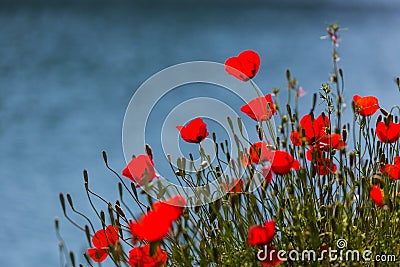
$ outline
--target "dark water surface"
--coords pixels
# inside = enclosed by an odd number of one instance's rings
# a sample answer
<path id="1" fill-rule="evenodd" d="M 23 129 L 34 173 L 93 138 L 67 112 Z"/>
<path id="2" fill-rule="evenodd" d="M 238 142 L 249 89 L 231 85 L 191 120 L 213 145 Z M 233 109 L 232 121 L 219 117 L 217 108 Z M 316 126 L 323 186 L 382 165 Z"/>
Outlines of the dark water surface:
<path id="1" fill-rule="evenodd" d="M 53 267 L 59 264 L 57 242 L 53 225 L 53 217 L 63 215 L 57 199 L 60 191 L 71 193 L 78 208 L 87 211 L 81 172 L 84 168 L 88 169 L 93 187 L 101 194 L 114 199 L 117 193 L 115 178 L 105 170 L 101 156 L 101 150 L 108 150 L 110 163 L 119 171 L 125 166 L 121 143 L 121 127 L 125 109 L 135 89 L 152 74 L 174 64 L 194 60 L 208 60 L 222 62 L 228 57 L 246 49 L 254 49 L 262 55 L 262 65 L 256 81 L 265 93 L 275 86 L 285 87 L 284 70 L 289 67 L 308 93 L 301 101 L 302 106 L 310 107 L 311 96 L 328 77 L 331 67 L 329 42 L 318 39 L 324 34 L 325 22 L 337 21 L 349 29 L 342 34 L 340 46 L 341 64 L 345 72 L 347 88 L 347 104 L 354 93 L 376 95 L 385 106 L 398 104 L 400 98 L 392 78 L 400 74 L 400 24 L 399 7 L 392 5 L 382 6 L 371 1 L 367 7 L 328 5 L 286 6 L 236 3 L 229 5 L 167 5 L 156 7 L 140 5 L 65 5 L 32 5 L 0 4 L 0 153 L 0 202 L 2 206 L 0 213 L 0 266 L 32 266 Z M 78 253 L 86 247 L 85 236 L 61 219 L 62 232 L 70 248 Z"/>

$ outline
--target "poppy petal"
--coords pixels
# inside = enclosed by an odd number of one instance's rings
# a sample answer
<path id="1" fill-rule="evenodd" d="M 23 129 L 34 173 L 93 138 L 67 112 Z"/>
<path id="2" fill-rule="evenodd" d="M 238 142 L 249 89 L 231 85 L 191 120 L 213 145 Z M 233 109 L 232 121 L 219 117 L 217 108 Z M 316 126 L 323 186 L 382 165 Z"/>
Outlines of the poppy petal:
<path id="1" fill-rule="evenodd" d="M 130 179 L 136 183 L 140 186 L 142 186 L 144 182 L 145 175 L 147 172 L 147 177 L 149 182 L 153 180 L 155 178 L 157 178 L 157 176 L 154 169 L 154 164 L 151 158 L 147 155 L 142 154 L 134 158 L 127 164 L 126 168 L 122 171 L 122 175 Z"/>
<path id="2" fill-rule="evenodd" d="M 374 185 L 373 185 L 370 192 L 371 199 L 375 202 L 376 205 L 380 207 L 383 206 L 383 195 L 382 191 L 378 186 Z"/>
<path id="3" fill-rule="evenodd" d="M 271 94 L 266 94 L 268 95 L 258 97 L 251 100 L 246 105 L 242 106 L 240 110 L 254 120 L 259 121 L 264 121 L 269 120 L 275 113 L 276 115 L 276 108 L 274 104 L 272 99 Z"/>
<path id="4" fill-rule="evenodd" d="M 108 254 L 108 253 L 105 249 L 89 248 L 87 251 L 89 256 L 91 257 L 93 261 L 97 262 L 101 262 L 105 260 L 107 258 Z"/>
<path id="5" fill-rule="evenodd" d="M 151 245 L 147 244 L 142 247 L 136 247 L 132 248 L 129 252 L 129 265 L 133 267 L 161 267 L 166 265 L 167 257 L 167 253 L 158 246 L 156 248 L 153 254 L 154 255 L 150 255 L 150 246 Z"/>

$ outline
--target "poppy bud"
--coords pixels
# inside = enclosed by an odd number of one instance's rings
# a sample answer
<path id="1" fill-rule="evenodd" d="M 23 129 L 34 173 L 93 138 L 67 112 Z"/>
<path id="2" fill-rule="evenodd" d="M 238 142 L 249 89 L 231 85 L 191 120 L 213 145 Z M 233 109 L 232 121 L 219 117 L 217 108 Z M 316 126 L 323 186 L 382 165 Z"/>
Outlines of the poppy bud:
<path id="1" fill-rule="evenodd" d="M 388 116 L 389 115 L 388 111 L 387 111 L 383 108 L 381 106 L 380 110 L 384 116 Z"/>
<path id="2" fill-rule="evenodd" d="M 90 239 L 91 241 L 91 236 L 89 226 L 87 225 L 85 225 L 85 232 L 86 236 L 89 246 L 90 246 L 92 245 Z"/>
<path id="3" fill-rule="evenodd" d="M 115 206 L 115 207 L 117 214 L 118 214 L 123 217 L 125 217 L 125 214 L 122 209 L 118 200 L 117 199 Z"/>
<path id="4" fill-rule="evenodd" d="M 138 198 L 138 194 L 137 193 L 136 186 L 132 181 L 131 184 L 130 183 L 132 191 L 134 194 L 137 200 Z"/>
<path id="5" fill-rule="evenodd" d="M 105 216 L 105 214 L 103 210 L 102 209 L 100 212 L 100 218 L 102 222 L 103 225 L 106 221 Z"/>
<path id="6" fill-rule="evenodd" d="M 316 105 L 317 99 L 317 94 L 315 93 L 314 92 L 313 97 L 312 108 L 310 113 L 312 113 L 314 110 Z"/>
<path id="7" fill-rule="evenodd" d="M 263 139 L 263 133 L 262 128 L 261 128 L 257 125 L 256 124 L 256 129 L 258 136 L 259 140 L 262 141 Z"/>
<path id="8" fill-rule="evenodd" d="M 122 183 L 120 181 L 118 184 L 118 190 L 120 198 L 122 199 L 123 193 Z"/>
<path id="9" fill-rule="evenodd" d="M 102 151 L 102 153 L 103 159 L 106 165 L 108 165 L 108 161 L 106 151 Z"/>
<path id="10" fill-rule="evenodd" d="M 397 76 L 396 81 L 397 85 L 399 90 L 400 90 L 400 78 L 398 77 Z"/>
<path id="11" fill-rule="evenodd" d="M 223 141 L 222 143 L 221 141 L 220 146 L 221 148 L 223 153 L 225 153 L 225 149 Z"/>
<path id="12" fill-rule="evenodd" d="M 75 258 L 73 251 L 70 251 L 69 255 L 71 260 L 71 263 L 73 267 L 76 267 Z"/>
<path id="13" fill-rule="evenodd" d="M 289 82 L 291 78 L 291 74 L 289 69 L 287 69 L 286 72 L 286 77 Z"/>
<path id="14" fill-rule="evenodd" d="M 59 229 L 59 221 L 58 217 L 55 217 L 54 221 L 55 223 L 55 227 L 58 232 Z"/>
<path id="15" fill-rule="evenodd" d="M 63 212 L 66 213 L 65 202 L 64 196 L 62 192 L 61 194 L 60 192 L 59 197 Z"/>
<path id="16" fill-rule="evenodd" d="M 212 134 L 212 138 L 215 144 L 217 142 L 216 139 L 216 134 L 214 131 Z"/>
<path id="17" fill-rule="evenodd" d="M 232 121 L 230 117 L 228 115 L 227 120 L 229 125 L 233 133 L 233 129 L 234 129 Z"/>
<path id="18" fill-rule="evenodd" d="M 83 171 L 84 181 L 85 189 L 88 190 L 88 175 L 87 170 L 85 170 Z"/>
<path id="19" fill-rule="evenodd" d="M 110 220 L 113 225 L 115 223 L 115 219 L 114 214 L 113 207 L 111 203 L 108 203 L 108 211 Z"/>
<path id="20" fill-rule="evenodd" d="M 240 133 L 243 134 L 243 126 L 242 121 L 240 117 L 238 117 L 237 120 Z"/>
<path id="21" fill-rule="evenodd" d="M 146 153 L 152 160 L 153 158 L 152 150 L 150 146 L 151 145 L 146 144 L 145 147 Z"/>
<path id="22" fill-rule="evenodd" d="M 287 108 L 288 116 L 291 117 L 292 116 L 291 107 L 288 103 L 286 106 Z"/>
<path id="23" fill-rule="evenodd" d="M 70 194 L 65 195 L 67 196 L 67 200 L 72 209 L 74 209 L 72 199 Z"/>
<path id="24" fill-rule="evenodd" d="M 352 168 L 354 165 L 355 161 L 355 157 L 356 157 L 354 153 L 352 152 L 349 153 L 350 164 L 350 168 Z"/>

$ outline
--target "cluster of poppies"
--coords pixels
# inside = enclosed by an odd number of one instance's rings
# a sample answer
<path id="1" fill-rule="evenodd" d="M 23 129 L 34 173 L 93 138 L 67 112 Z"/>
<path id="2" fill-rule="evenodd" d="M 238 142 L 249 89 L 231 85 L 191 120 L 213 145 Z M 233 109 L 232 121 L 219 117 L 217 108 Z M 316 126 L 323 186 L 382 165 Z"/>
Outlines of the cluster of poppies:
<path id="1" fill-rule="evenodd" d="M 119 242 L 118 227 L 116 226 L 109 225 L 106 229 L 102 229 L 96 232 L 92 238 L 92 242 L 95 248 L 88 248 L 88 255 L 96 262 L 101 262 L 105 260 L 109 254 L 115 255 L 119 254 L 113 252 L 117 252 Z M 132 248 L 129 252 L 129 258 L 128 263 L 133 267 L 160 267 L 165 266 L 167 259 L 167 253 L 157 246 L 153 254 L 150 253 L 150 244 L 146 244 L 143 246 L 136 246 Z"/>
<path id="2" fill-rule="evenodd" d="M 163 240 L 169 233 L 173 224 L 183 213 L 186 200 L 180 196 L 175 196 L 167 200 L 155 202 L 152 207 L 137 221 L 131 221 L 129 227 L 134 245 L 138 242 L 145 245 L 132 248 L 129 253 L 129 262 L 131 266 L 162 266 L 166 265 L 167 253 L 157 246 L 154 253 L 150 253 L 150 244 Z M 329 117 L 322 113 L 316 117 L 311 113 L 305 115 L 301 118 L 298 126 L 290 133 L 290 139 L 293 145 L 307 147 L 306 156 L 307 160 L 311 161 L 316 174 L 322 176 L 337 172 L 337 166 L 328 155 L 334 150 L 339 150 L 347 145 L 342 134 L 331 133 L 331 123 Z M 267 184 L 271 183 L 274 175 L 285 175 L 300 169 L 299 161 L 293 158 L 291 154 L 283 150 L 272 150 L 268 143 L 261 141 L 252 144 L 240 160 L 242 165 L 247 166 L 254 164 L 262 164 L 262 173 Z M 225 69 L 227 73 L 244 82 L 249 81 L 257 74 L 260 63 L 260 57 L 255 51 L 247 50 L 234 57 L 229 58 L 225 63 Z M 133 158 L 122 172 L 123 176 L 129 178 L 138 186 L 142 186 L 158 177 L 154 168 L 154 163 L 151 155 L 143 154 Z M 88 248 L 88 253 L 93 260 L 100 262 L 104 260 L 113 248 L 117 246 L 119 241 L 118 228 L 110 225 L 106 229 L 96 232 L 92 240 L 94 248 Z M 239 109 L 256 122 L 268 121 L 277 111 L 271 93 L 251 100 Z M 275 234 L 275 222 L 271 220 L 266 222 L 263 226 L 254 225 L 249 227 L 248 238 L 248 244 L 252 246 L 267 246 L 271 254 L 276 250 L 271 244 Z M 209 135 L 206 123 L 200 118 L 195 118 L 183 126 L 176 126 L 182 139 L 189 143 L 199 144 Z M 376 125 L 376 134 L 381 143 L 392 143 L 397 142 L 400 136 L 400 124 L 392 121 L 390 114 L 382 121 L 378 121 Z M 372 116 L 380 108 L 376 97 L 355 95 L 352 100 L 355 113 L 363 117 Z M 396 157 L 393 164 L 386 164 L 381 167 L 382 173 L 396 180 L 400 178 L 400 157 Z M 244 182 L 241 178 L 235 178 L 232 183 L 223 184 L 222 188 L 227 192 L 236 193 L 243 192 Z M 383 206 L 384 200 L 382 190 L 378 185 L 372 185 L 370 193 L 371 199 L 379 206 Z M 263 266 L 276 266 L 283 263 L 272 256 L 266 261 L 261 262 Z"/>
<path id="3" fill-rule="evenodd" d="M 381 121 L 379 117 L 376 125 L 376 135 L 379 141 L 387 144 L 394 143 L 398 141 L 400 137 L 400 124 L 392 121 L 393 117 L 387 113 L 385 118 Z M 362 97 L 358 95 L 353 96 L 354 107 L 355 113 L 365 117 L 373 116 L 380 107 L 377 98 L 373 96 Z M 400 157 L 394 157 L 394 164 L 383 164 L 380 169 L 382 174 L 396 180 L 400 179 Z M 382 207 L 384 204 L 384 197 L 383 190 L 377 185 L 372 185 L 370 192 L 370 196 L 377 206 Z"/>
<path id="4" fill-rule="evenodd" d="M 95 248 L 88 248 L 88 255 L 96 262 L 101 262 L 105 260 L 110 253 L 112 256 L 114 251 L 117 251 L 117 247 L 119 242 L 118 228 L 115 226 L 109 225 L 106 229 L 102 229 L 96 232 L 92 238 L 92 242 Z M 137 246 L 132 248 L 129 252 L 129 258 L 128 263 L 133 267 L 145 266 L 149 266 L 160 267 L 165 266 L 167 259 L 167 253 L 157 246 L 153 254 L 150 253 L 150 244 L 146 244 L 143 246 Z"/>
<path id="5" fill-rule="evenodd" d="M 333 149 L 339 150 L 341 148 L 345 146 L 345 142 L 340 134 L 329 134 L 330 122 L 329 118 L 323 113 L 316 118 L 313 117 L 313 114 L 308 114 L 302 117 L 300 121 L 299 131 L 293 131 L 290 136 L 293 145 L 300 146 L 304 144 L 309 146 L 309 150 L 307 150 L 306 155 L 307 160 L 314 161 L 316 173 L 320 175 L 327 175 L 336 172 L 337 167 L 329 158 L 324 155 L 324 152 L 329 152 Z"/>
<path id="6" fill-rule="evenodd" d="M 150 244 L 155 244 L 165 238 L 171 230 L 172 224 L 175 221 L 183 214 L 183 207 L 187 204 L 185 199 L 180 196 L 175 196 L 167 200 L 155 202 L 151 210 L 147 211 L 138 221 L 131 221 L 129 227 L 132 237 L 132 243 L 136 244 L 138 240 L 141 243 L 146 243 L 142 246 L 134 246 L 129 252 L 129 264 L 133 267 L 160 267 L 165 266 L 167 259 L 167 253 L 156 244 L 155 250 L 151 254 Z M 117 251 L 119 240 L 118 227 L 110 225 L 105 229 L 96 232 L 92 238 L 93 248 L 88 249 L 88 255 L 96 262 L 101 262 L 105 260 L 109 254 L 113 255 L 113 251 Z"/>

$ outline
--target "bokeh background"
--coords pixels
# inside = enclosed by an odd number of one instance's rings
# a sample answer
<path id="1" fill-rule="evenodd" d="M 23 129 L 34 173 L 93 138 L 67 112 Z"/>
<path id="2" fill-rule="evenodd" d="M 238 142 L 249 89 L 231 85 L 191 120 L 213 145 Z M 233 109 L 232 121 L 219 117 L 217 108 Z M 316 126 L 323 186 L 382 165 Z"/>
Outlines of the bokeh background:
<path id="1" fill-rule="evenodd" d="M 285 87 L 285 69 L 290 68 L 308 94 L 300 101 L 303 107 L 310 107 L 312 93 L 317 91 L 323 81 L 327 81 L 331 70 L 330 43 L 320 39 L 328 22 L 338 22 L 349 30 L 342 32 L 339 52 L 346 79 L 346 101 L 349 106 L 353 94 L 376 95 L 385 106 L 397 105 L 400 99 L 393 79 L 400 74 L 400 2 L 393 0 L 261 1 L 84 1 L 15 1 L 0 1 L 0 204 L 0 266 L 35 266 L 48 267 L 59 266 L 58 242 L 54 230 L 54 217 L 59 216 L 63 235 L 69 248 L 79 254 L 86 249 L 85 236 L 63 219 L 58 199 L 59 192 L 70 192 L 78 209 L 88 211 L 82 180 L 82 169 L 88 169 L 91 183 L 97 192 L 112 198 L 117 196 L 116 179 L 105 169 L 101 155 L 102 150 L 108 150 L 110 164 L 119 172 L 125 165 L 121 143 L 121 128 L 125 110 L 136 88 L 154 73 L 174 64 L 195 60 L 209 60 L 219 62 L 246 49 L 254 49 L 262 55 L 262 65 L 256 81 L 265 93 L 273 87 Z"/>

